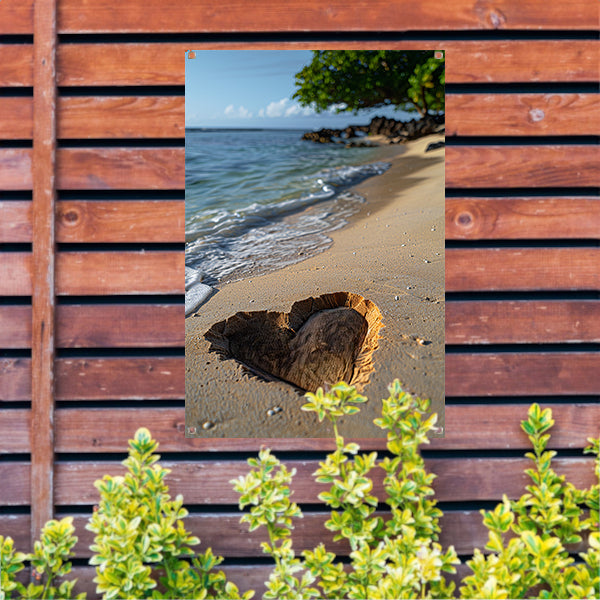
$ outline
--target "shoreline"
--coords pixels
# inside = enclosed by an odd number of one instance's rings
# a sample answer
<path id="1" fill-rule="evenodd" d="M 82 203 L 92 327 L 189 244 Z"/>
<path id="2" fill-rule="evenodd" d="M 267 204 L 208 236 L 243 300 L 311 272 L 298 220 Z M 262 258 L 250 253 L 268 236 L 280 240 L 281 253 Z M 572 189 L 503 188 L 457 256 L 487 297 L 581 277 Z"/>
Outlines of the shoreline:
<path id="1" fill-rule="evenodd" d="M 430 398 L 443 426 L 444 370 L 444 149 L 424 154 L 425 147 L 431 142 L 443 139 L 443 135 L 435 134 L 400 146 L 382 146 L 382 156 L 393 166 L 383 174 L 368 179 L 351 189 L 365 198 L 365 202 L 343 228 L 327 233 L 333 242 L 327 249 L 302 261 L 262 275 L 221 285 L 213 296 L 186 320 L 186 425 L 196 425 L 200 437 L 330 437 L 329 426 L 318 423 L 315 414 L 299 411 L 305 400 L 291 386 L 279 381 L 266 382 L 247 375 L 235 360 L 222 360 L 208 350 L 210 344 L 202 336 L 212 325 L 240 311 L 289 311 L 294 302 L 312 296 L 342 291 L 356 293 L 374 302 L 382 312 L 384 326 L 374 358 L 376 368 L 363 392 L 371 400 L 361 408 L 362 417 L 342 421 L 340 431 L 347 437 L 381 437 L 382 432 L 371 423 L 380 413 L 382 397 L 387 397 L 387 384 L 399 377 L 407 391 Z M 278 407 L 283 409 L 272 414 L 268 411 Z M 201 429 L 205 422 L 210 429 Z"/>

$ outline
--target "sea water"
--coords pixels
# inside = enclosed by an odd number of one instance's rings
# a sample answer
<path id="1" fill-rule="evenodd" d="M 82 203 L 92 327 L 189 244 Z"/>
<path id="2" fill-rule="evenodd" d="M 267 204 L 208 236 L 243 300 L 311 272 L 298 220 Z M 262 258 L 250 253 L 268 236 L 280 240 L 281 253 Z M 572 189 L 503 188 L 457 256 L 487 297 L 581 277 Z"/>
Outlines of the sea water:
<path id="1" fill-rule="evenodd" d="M 258 130 L 186 129 L 186 266 L 201 272 L 205 283 L 212 285 L 241 279 L 260 274 L 300 261 L 323 250 L 331 244 L 328 233 L 345 225 L 349 217 L 357 211 L 364 199 L 349 189 L 364 179 L 383 173 L 390 165 L 381 159 L 381 147 L 346 147 L 342 144 L 319 144 L 301 139 L 302 130 Z"/>

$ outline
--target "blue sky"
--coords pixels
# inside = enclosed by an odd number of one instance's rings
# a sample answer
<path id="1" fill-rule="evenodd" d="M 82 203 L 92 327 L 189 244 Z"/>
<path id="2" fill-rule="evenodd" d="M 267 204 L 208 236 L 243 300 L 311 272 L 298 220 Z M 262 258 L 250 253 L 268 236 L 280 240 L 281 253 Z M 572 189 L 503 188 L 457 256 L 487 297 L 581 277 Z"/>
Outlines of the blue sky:
<path id="1" fill-rule="evenodd" d="M 280 128 L 293 128 L 309 130 L 325 127 L 341 128 L 351 124 L 366 124 L 374 115 L 384 115 L 407 120 L 414 117 L 405 113 L 386 109 L 361 112 L 357 116 L 349 112 L 337 115 L 332 112 L 316 113 L 309 108 L 302 107 L 291 98 L 295 91 L 294 74 L 311 61 L 312 51 L 276 50 L 199 50 L 193 60 L 186 57 L 185 127 Z"/>

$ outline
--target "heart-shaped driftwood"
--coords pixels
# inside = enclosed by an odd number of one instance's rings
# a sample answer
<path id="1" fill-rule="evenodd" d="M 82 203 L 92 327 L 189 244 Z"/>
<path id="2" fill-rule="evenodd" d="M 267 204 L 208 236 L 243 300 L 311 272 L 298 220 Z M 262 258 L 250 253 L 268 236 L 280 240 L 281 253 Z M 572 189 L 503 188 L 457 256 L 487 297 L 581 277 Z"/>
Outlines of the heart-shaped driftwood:
<path id="1" fill-rule="evenodd" d="M 373 368 L 372 355 L 378 344 L 379 330 L 383 327 L 380 311 L 374 303 L 357 294 L 345 292 L 338 292 L 296 302 L 288 313 L 262 311 L 237 313 L 231 317 L 212 326 L 205 336 L 211 343 L 210 350 L 220 353 L 223 357 L 236 359 L 254 373 L 267 378 L 278 378 L 307 391 L 312 391 L 343 380 L 361 390 L 368 382 Z"/>

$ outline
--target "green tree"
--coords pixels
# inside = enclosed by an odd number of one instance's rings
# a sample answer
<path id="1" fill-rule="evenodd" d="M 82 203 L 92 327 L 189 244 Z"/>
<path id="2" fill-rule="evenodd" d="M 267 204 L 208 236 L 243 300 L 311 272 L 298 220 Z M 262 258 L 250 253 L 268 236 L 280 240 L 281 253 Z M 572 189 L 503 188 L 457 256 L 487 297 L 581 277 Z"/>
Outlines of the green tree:
<path id="1" fill-rule="evenodd" d="M 297 89 L 293 96 L 302 106 L 311 106 L 318 112 L 332 109 L 337 112 L 350 111 L 356 113 L 363 108 L 392 107 L 410 112 L 418 112 L 422 118 L 433 112 L 444 112 L 445 58 L 436 59 L 432 51 L 373 51 L 355 50 L 349 51 L 313 51 L 312 61 L 296 74 L 295 81 Z"/>

